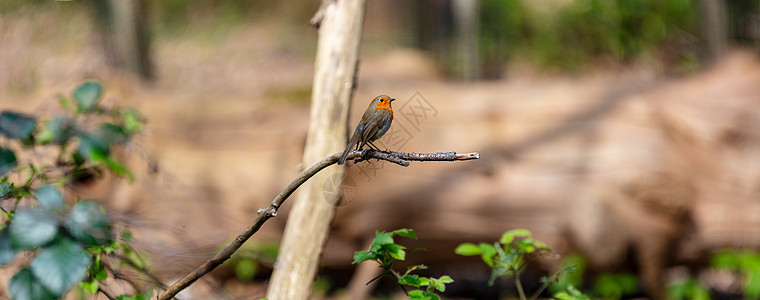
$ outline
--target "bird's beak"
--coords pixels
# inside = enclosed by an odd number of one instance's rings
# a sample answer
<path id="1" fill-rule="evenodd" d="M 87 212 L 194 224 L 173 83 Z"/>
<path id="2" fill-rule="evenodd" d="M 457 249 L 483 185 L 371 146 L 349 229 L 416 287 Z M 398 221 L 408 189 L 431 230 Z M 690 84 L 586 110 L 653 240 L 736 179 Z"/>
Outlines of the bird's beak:
<path id="1" fill-rule="evenodd" d="M 392 98 L 388 101 L 391 102 L 392 102 L 396 100 L 395 98 Z"/>

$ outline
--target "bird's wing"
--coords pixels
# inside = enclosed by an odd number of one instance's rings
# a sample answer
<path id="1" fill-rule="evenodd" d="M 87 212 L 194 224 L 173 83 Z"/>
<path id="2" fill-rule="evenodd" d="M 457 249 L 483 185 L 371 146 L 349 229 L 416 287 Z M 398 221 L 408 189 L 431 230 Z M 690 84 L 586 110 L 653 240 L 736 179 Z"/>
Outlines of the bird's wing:
<path id="1" fill-rule="evenodd" d="M 367 142 L 371 142 L 374 140 L 370 140 L 379 130 L 386 122 L 390 121 L 390 115 L 388 111 L 384 109 L 379 109 L 381 110 L 376 110 L 365 125 L 362 131 L 362 144 L 366 144 Z"/>

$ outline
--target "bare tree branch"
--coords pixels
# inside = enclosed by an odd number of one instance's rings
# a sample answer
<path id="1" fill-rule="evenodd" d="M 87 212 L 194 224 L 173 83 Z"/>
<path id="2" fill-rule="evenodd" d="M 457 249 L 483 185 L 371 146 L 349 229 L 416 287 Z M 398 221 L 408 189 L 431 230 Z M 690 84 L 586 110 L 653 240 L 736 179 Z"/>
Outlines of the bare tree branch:
<path id="1" fill-rule="evenodd" d="M 338 161 L 342 153 L 335 153 L 312 166 L 312 167 L 302 173 L 295 179 L 282 191 L 276 196 L 267 208 L 259 209 L 257 218 L 232 241 L 213 257 L 165 290 L 157 299 L 161 300 L 171 299 L 178 293 L 231 257 L 252 235 L 256 233 L 267 220 L 276 216 L 278 210 L 286 199 L 300 186 L 310 178 L 322 170 Z M 479 159 L 479 153 L 472 153 L 458 154 L 454 152 L 443 152 L 427 154 L 421 153 L 409 153 L 386 151 L 378 151 L 370 149 L 352 151 L 346 159 L 357 162 L 372 159 L 384 160 L 395 163 L 405 167 L 409 165 L 409 161 L 453 161 Z"/>

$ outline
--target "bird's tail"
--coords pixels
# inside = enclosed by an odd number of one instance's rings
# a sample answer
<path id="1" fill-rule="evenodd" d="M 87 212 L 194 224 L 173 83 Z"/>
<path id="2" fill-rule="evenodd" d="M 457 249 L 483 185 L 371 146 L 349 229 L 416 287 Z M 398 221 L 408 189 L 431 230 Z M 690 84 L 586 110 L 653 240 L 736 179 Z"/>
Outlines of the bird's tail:
<path id="1" fill-rule="evenodd" d="M 349 153 L 352 149 L 358 142 L 359 134 L 355 132 L 352 137 L 350 141 L 347 145 L 345 150 L 341 156 L 338 162 L 338 166 L 344 164 Z"/>

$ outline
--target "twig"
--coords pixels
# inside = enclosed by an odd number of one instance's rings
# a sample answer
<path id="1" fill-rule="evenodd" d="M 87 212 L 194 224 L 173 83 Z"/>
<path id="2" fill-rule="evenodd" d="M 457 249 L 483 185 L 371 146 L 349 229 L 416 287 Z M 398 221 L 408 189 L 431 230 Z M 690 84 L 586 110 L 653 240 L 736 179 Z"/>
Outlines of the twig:
<path id="1" fill-rule="evenodd" d="M 409 293 L 405 286 L 400 282 L 401 278 L 402 277 L 388 266 L 387 272 L 391 274 L 392 275 L 394 280 L 402 290 L 407 297 L 409 297 Z"/>
<path id="2" fill-rule="evenodd" d="M 157 299 L 162 300 L 172 299 L 175 295 L 231 257 L 252 235 L 256 233 L 267 220 L 276 216 L 278 210 L 286 199 L 299 187 L 310 178 L 322 170 L 338 161 L 342 153 L 335 153 L 312 166 L 301 174 L 276 196 L 267 208 L 259 209 L 257 217 L 232 241 L 213 257 L 166 289 Z M 377 151 L 368 149 L 361 151 L 352 151 L 346 158 L 358 161 L 367 160 L 372 158 L 389 161 L 406 167 L 410 161 L 451 161 L 477 159 L 480 155 L 476 153 L 457 154 L 453 152 L 445 152 L 428 154 L 418 153 L 407 153 L 387 151 Z"/>
<path id="3" fill-rule="evenodd" d="M 149 278 L 150 281 L 155 285 L 163 289 L 167 289 L 167 286 L 145 268 L 140 266 L 130 258 L 126 256 L 117 254 L 115 256 L 124 263 L 125 263 Z"/>
<path id="4" fill-rule="evenodd" d="M 98 292 L 102 293 L 104 296 L 110 300 L 117 300 L 117 298 L 113 296 L 104 289 L 102 287 L 98 287 Z"/>
<path id="5" fill-rule="evenodd" d="M 514 279 L 517 291 L 521 300 L 527 300 L 525 293 L 524 293 L 522 285 L 518 275 L 516 274 L 515 273 Z"/>

